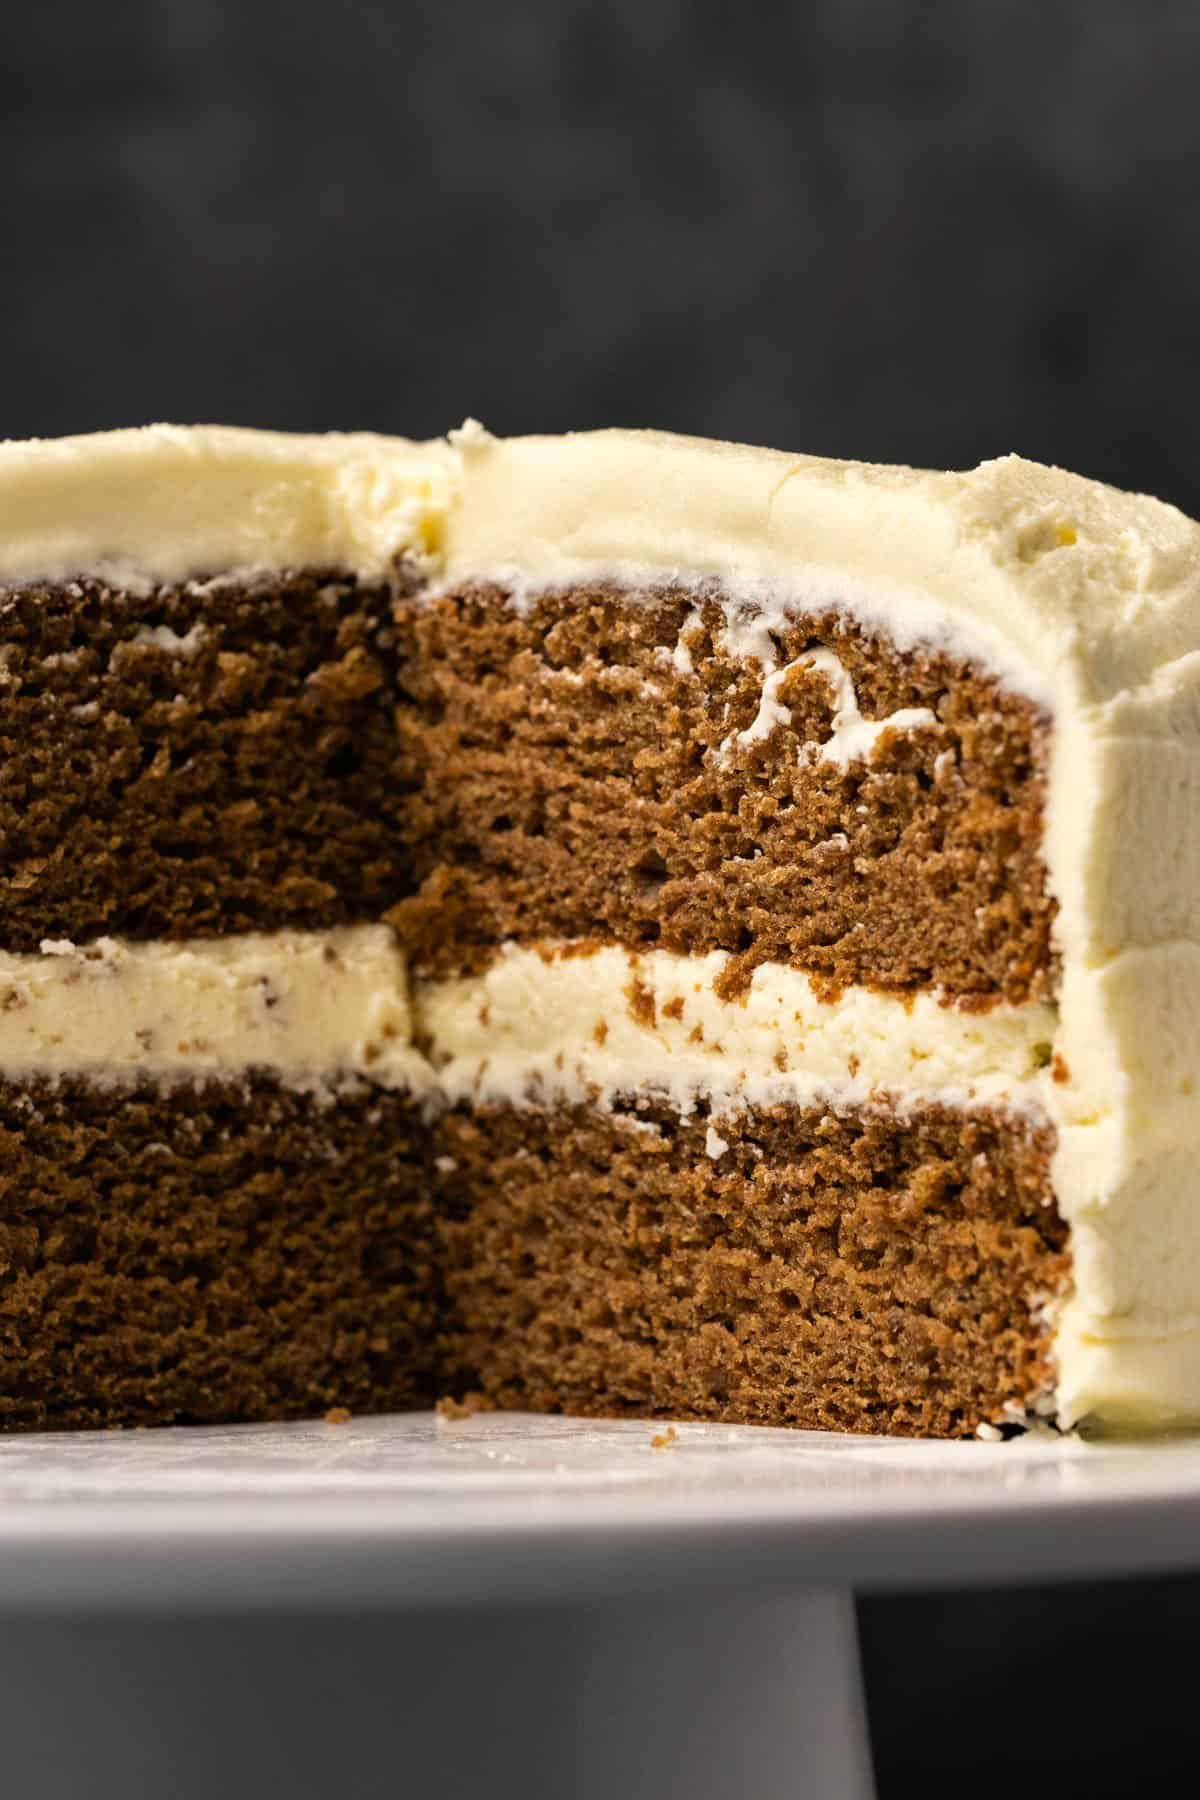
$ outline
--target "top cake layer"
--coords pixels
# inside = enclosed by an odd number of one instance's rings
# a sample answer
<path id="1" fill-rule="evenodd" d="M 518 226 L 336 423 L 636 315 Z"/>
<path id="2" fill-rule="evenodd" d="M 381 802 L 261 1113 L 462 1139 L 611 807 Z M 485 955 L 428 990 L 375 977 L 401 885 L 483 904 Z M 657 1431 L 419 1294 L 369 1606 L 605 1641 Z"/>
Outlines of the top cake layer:
<path id="1" fill-rule="evenodd" d="M 1166 503 L 1110 488 L 1071 473 L 1007 455 L 967 472 L 935 472 L 792 455 L 651 432 L 614 431 L 501 441 L 469 426 L 451 438 L 462 459 L 461 495 L 449 518 L 444 564 L 450 581 L 507 568 L 533 586 L 562 586 L 613 565 L 671 574 L 698 570 L 763 601 L 760 632 L 782 606 L 836 604 L 884 627 L 900 649 L 932 642 L 981 660 L 1045 701 L 1065 690 L 1083 703 L 1103 702 L 1148 679 L 1158 666 L 1194 648 L 1200 572 L 1200 528 Z"/>
<path id="2" fill-rule="evenodd" d="M 616 942 L 633 952 L 728 953 L 723 987 L 736 993 L 764 963 L 804 969 L 831 995 L 857 985 L 907 996 L 930 990 L 979 1010 L 1049 996 L 1056 980 L 1050 933 L 1054 912 L 1041 855 L 1050 722 L 1034 703 L 945 652 L 896 650 L 885 633 L 860 627 L 841 610 L 793 611 L 756 642 L 743 593 L 626 576 L 530 594 L 509 582 L 473 580 L 407 599 L 396 607 L 397 760 L 412 889 L 391 913 L 421 973 L 455 974 L 486 966 L 500 944 L 555 939 Z"/>
<path id="3" fill-rule="evenodd" d="M 765 683 L 779 674 L 775 640 L 791 616 L 834 608 L 883 633 L 897 649 L 934 648 L 972 661 L 1059 718 L 1088 711 L 1087 741 L 1059 731 L 1055 757 L 1068 774 L 1052 786 L 1046 849 L 1061 888 L 1072 866 L 1087 876 L 1070 901 L 1091 956 L 1125 945 L 1200 939 L 1200 847 L 1186 829 L 1192 778 L 1181 769 L 1200 583 L 1200 530 L 1171 507 L 1008 456 L 961 475 L 835 462 L 644 432 L 615 431 L 499 442 L 475 426 L 426 445 L 360 435 L 298 437 L 228 428 L 159 426 L 82 438 L 0 445 L 0 585 L 37 588 L 91 575 L 127 590 L 184 585 L 209 576 L 325 571 L 380 583 L 402 562 L 437 588 L 499 581 L 514 597 L 606 576 L 647 588 L 664 581 L 716 585 L 735 602 L 726 612 L 725 645 L 759 662 Z M 256 930 L 266 922 L 253 902 L 227 928 Z M 169 626 L 186 640 L 188 607 L 174 602 Z M 371 907 L 396 886 L 386 871 L 370 888 Z M 288 920 L 306 926 L 324 922 L 319 903 Z M 1105 834 L 1118 822 L 1125 854 L 1117 855 Z"/>
<path id="4" fill-rule="evenodd" d="M 836 603 L 883 623 L 899 644 L 959 640 L 1047 699 L 1065 682 L 1087 704 L 1112 699 L 1195 647 L 1194 611 L 1200 576 L 1200 527 L 1165 503 L 1008 455 L 958 474 L 838 461 L 640 431 L 607 431 L 502 441 L 472 423 L 444 440 L 418 443 L 363 434 L 290 435 L 226 427 L 153 426 L 65 439 L 0 443 L 0 581 L 10 585 L 101 573 L 125 581 L 174 583 L 220 572 L 323 568 L 377 578 L 402 554 L 449 581 L 511 573 L 532 586 L 559 586 L 615 568 L 672 576 L 689 573 L 810 609 Z"/>

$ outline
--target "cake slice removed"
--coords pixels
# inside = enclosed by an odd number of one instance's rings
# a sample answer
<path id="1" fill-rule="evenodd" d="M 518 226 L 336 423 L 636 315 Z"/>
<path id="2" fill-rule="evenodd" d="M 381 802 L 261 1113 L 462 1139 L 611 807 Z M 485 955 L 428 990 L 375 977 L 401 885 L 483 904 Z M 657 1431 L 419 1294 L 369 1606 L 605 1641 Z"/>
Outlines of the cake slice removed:
<path id="1" fill-rule="evenodd" d="M 643 432 L 500 441 L 473 425 L 436 444 L 164 428 L 0 449 L 0 976 L 0 1099 L 10 1163 L 0 1214 L 0 1417 L 12 1424 L 286 1416 L 337 1404 L 378 1409 L 468 1390 L 504 1406 L 959 1436 L 1038 1418 L 1145 1429 L 1200 1419 L 1200 1213 L 1194 1172 L 1200 1062 L 1200 531 L 1170 507 L 1010 457 L 955 475 L 829 462 Z"/>

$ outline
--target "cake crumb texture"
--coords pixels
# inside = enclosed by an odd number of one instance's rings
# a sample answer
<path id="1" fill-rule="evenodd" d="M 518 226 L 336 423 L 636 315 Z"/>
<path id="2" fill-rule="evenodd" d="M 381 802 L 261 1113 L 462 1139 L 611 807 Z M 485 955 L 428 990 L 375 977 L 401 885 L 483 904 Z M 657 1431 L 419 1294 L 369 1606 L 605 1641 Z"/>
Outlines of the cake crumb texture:
<path id="1" fill-rule="evenodd" d="M 744 642 L 730 648 L 722 606 L 680 588 L 635 594 L 598 584 L 509 606 L 505 590 L 477 584 L 427 599 L 397 602 L 397 654 L 404 823 L 416 892 L 391 912 L 420 971 L 451 974 L 485 965 L 500 942 L 587 938 L 699 954 L 718 949 L 734 953 L 726 980 L 733 992 L 765 961 L 799 966 L 834 991 L 856 983 L 909 993 L 933 986 L 978 1007 L 1050 997 L 1055 979 L 1050 933 L 1055 911 L 1040 858 L 1049 726 L 1032 702 L 942 651 L 900 652 L 841 613 L 799 613 L 750 655 Z M 804 659 L 819 651 L 836 656 L 866 720 L 926 711 L 933 723 L 882 732 L 866 754 L 843 761 L 824 752 L 836 741 L 835 694 L 828 672 Z"/>
<path id="2" fill-rule="evenodd" d="M 0 948 L 34 952 L 45 938 L 86 942 L 103 935 L 175 939 L 294 928 L 314 929 L 375 918 L 406 891 L 397 809 L 391 679 L 386 659 L 393 588 L 311 571 L 126 592 L 96 580 L 0 592 Z"/>
<path id="3" fill-rule="evenodd" d="M 482 584 L 428 594 L 402 569 L 376 585 L 322 570 L 122 592 L 97 579 L 0 592 L 0 949 L 305 930 L 387 918 L 420 977 L 484 969 L 506 943 L 728 953 L 720 994 L 736 1000 L 764 962 L 802 968 L 826 998 L 856 984 L 909 996 L 934 988 L 969 1010 L 1053 998 L 1053 908 L 1040 862 L 1049 726 L 1033 702 L 941 650 L 903 652 L 839 611 L 781 613 L 769 632 L 711 593 L 669 586 L 632 594 L 605 582 L 528 598 Z M 257 1072 L 240 1079 L 109 1088 L 74 1077 L 0 1082 L 0 1429 L 349 1415 L 442 1402 L 446 1418 L 493 1406 L 965 1436 L 1052 1386 L 1044 1305 L 1066 1282 L 1065 1231 L 1049 1199 L 1052 1132 L 1000 1113 L 807 1107 L 680 1116 L 664 1103 L 455 1109 L 436 1118 L 366 1080 L 307 1092 Z M 661 1026 L 653 988 L 635 977 L 625 1001 L 647 1031 Z"/>
<path id="4" fill-rule="evenodd" d="M 493 1108 L 450 1114 L 438 1128 L 458 1167 L 439 1195 L 448 1314 L 442 1333 L 443 1376 L 482 1388 L 498 1407 L 600 1416 L 625 1414 L 932 1436 L 969 1436 L 1015 1401 L 1023 1407 L 1053 1384 L 1043 1303 L 1067 1281 L 1066 1230 L 1049 1200 L 1048 1165 L 1054 1134 L 1010 1116 L 922 1107 L 903 1120 L 883 1109 L 774 1108 L 721 1117 L 727 1151 L 716 1164 L 704 1154 L 705 1120 L 650 1107 L 630 1116 L 579 1106 L 554 1110 Z"/>
<path id="5" fill-rule="evenodd" d="M 0 1080 L 0 1140 L 5 1192 L 0 1224 L 0 1426 L 15 1428 L 264 1420 L 431 1405 L 437 1280 L 429 1200 L 408 1102 L 364 1088 L 319 1105 L 256 1074 L 242 1082 L 109 1092 L 68 1080 L 24 1090 Z"/>

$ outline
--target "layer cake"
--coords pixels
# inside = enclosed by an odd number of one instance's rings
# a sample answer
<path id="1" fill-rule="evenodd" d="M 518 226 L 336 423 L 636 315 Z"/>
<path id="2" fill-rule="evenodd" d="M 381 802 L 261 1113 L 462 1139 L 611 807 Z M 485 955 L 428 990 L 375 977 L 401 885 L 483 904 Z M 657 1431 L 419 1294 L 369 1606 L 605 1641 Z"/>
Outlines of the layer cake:
<path id="1" fill-rule="evenodd" d="M 1200 1227 L 1194 1173 L 1200 1058 L 1200 530 L 1171 507 L 1008 456 L 962 475 L 870 467 L 631 431 L 502 442 L 473 425 L 436 443 L 164 427 L 0 448 L 0 1420 L 9 1427 L 265 1418 L 418 1405 L 454 1393 L 501 1405 L 937 1435 L 985 1434 L 1034 1419 L 1148 1429 L 1200 1419 Z"/>

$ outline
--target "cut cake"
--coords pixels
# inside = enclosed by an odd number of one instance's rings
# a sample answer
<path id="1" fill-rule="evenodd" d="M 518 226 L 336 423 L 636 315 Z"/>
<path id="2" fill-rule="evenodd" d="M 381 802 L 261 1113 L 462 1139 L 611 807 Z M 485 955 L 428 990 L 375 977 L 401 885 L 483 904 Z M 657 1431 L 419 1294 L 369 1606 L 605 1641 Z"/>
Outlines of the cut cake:
<path id="1" fill-rule="evenodd" d="M 0 448 L 0 1417 L 7 1428 L 262 1418 L 411 1406 L 470 1391 L 497 1405 L 941 1435 L 986 1434 L 1036 1417 L 1139 1429 L 1200 1419 L 1200 1233 L 1196 1165 L 1200 1036 L 1200 530 L 1171 507 L 1010 457 L 955 475 L 838 463 L 635 431 L 499 441 L 473 425 L 438 443 L 161 427 Z"/>

